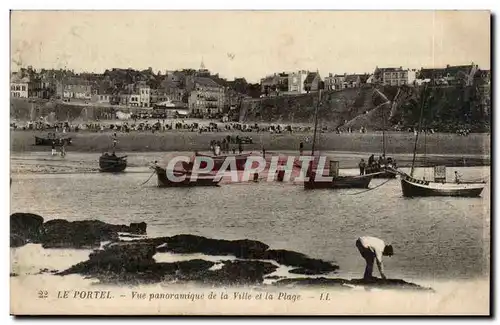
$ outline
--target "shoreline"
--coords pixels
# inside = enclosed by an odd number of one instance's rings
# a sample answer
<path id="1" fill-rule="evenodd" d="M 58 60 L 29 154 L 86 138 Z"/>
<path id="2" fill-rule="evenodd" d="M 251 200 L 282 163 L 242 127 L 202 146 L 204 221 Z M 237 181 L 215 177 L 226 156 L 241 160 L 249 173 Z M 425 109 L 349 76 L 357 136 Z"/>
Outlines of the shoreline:
<path id="1" fill-rule="evenodd" d="M 59 173 L 67 171 L 71 173 L 99 172 L 98 161 L 100 154 L 91 152 L 68 152 L 67 157 L 51 156 L 50 152 L 38 151 L 28 152 L 10 152 L 11 170 L 12 174 L 35 173 Z M 452 168 L 469 167 L 478 167 L 491 166 L 491 157 L 482 155 L 433 154 L 425 157 L 417 156 L 415 162 L 416 168 L 427 168 L 440 165 Z M 120 152 L 120 155 L 127 155 L 128 165 L 124 173 L 150 173 L 149 164 L 157 159 L 163 166 L 167 164 L 169 160 L 178 155 L 184 155 L 191 157 L 193 153 L 184 151 L 173 151 L 169 152 Z M 331 159 L 339 162 L 339 170 L 354 170 L 357 175 L 358 164 L 361 158 L 367 160 L 370 153 L 352 152 L 323 151 L 321 155 L 327 156 Z M 412 154 L 396 154 L 392 156 L 396 161 L 399 168 L 410 168 L 412 163 Z M 275 151 L 266 153 L 266 155 L 283 155 L 295 156 L 298 152 L 288 151 Z"/>

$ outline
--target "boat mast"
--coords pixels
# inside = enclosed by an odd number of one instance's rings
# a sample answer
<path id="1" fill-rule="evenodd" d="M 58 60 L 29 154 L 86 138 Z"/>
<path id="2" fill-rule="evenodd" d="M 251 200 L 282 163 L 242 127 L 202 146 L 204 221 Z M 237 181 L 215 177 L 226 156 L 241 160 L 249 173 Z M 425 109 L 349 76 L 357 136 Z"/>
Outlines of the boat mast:
<path id="1" fill-rule="evenodd" d="M 385 123 L 385 119 L 384 106 L 387 104 L 383 104 L 382 106 L 382 110 L 383 126 L 383 131 L 382 129 L 383 137 L 383 153 L 384 157 L 386 153 L 386 149 L 385 134 L 385 127 L 386 129 Z"/>
<path id="2" fill-rule="evenodd" d="M 317 128 L 318 120 L 318 114 L 321 98 L 321 89 L 319 89 L 318 101 L 315 112 L 315 120 L 313 137 L 313 141 L 312 145 L 311 156 L 314 156 L 315 147 L 316 139 Z"/>
<path id="3" fill-rule="evenodd" d="M 420 132 L 423 116 L 423 109 L 425 101 L 425 97 L 424 97 L 427 86 L 428 85 L 425 85 L 423 91 L 422 89 L 421 102 L 421 108 L 420 112 L 419 123 L 417 131 L 415 138 L 414 148 L 413 155 L 411 170 L 410 175 L 411 176 L 413 177 L 415 161 L 416 157 L 417 146 L 418 140 L 418 136 Z"/>

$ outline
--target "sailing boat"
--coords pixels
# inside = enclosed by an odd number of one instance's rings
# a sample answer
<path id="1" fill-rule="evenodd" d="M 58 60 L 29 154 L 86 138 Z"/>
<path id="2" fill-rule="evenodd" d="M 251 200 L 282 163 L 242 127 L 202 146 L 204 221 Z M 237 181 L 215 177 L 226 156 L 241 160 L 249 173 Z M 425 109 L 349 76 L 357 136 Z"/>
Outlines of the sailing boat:
<path id="1" fill-rule="evenodd" d="M 318 112 L 321 100 L 321 88 L 318 95 L 318 101 L 315 112 L 315 121 L 312 146 L 311 155 L 313 161 L 309 162 L 306 175 L 309 180 L 304 182 L 304 189 L 336 189 L 359 188 L 368 188 L 370 182 L 374 174 L 370 174 L 357 176 L 338 176 L 338 162 L 334 161 L 330 161 L 330 176 L 334 178 L 331 180 L 316 180 L 316 169 L 318 162 L 316 158 L 320 158 L 314 156 L 315 149 L 318 118 Z"/>
<path id="2" fill-rule="evenodd" d="M 401 183 L 403 195 L 405 197 L 423 197 L 442 196 L 465 197 L 479 197 L 485 186 L 485 182 L 464 182 L 460 181 L 452 182 L 446 182 L 445 168 L 441 173 L 440 177 L 435 176 L 434 181 L 429 181 L 413 177 L 417 148 L 418 136 L 421 131 L 421 127 L 423 115 L 423 109 L 425 101 L 424 97 L 426 86 L 423 91 L 418 130 L 415 137 L 415 142 L 411 170 L 410 175 L 401 172 Z"/>
<path id="3" fill-rule="evenodd" d="M 382 119 L 383 121 L 382 134 L 383 156 L 386 160 L 381 164 L 374 164 L 370 166 L 367 166 L 365 170 L 367 174 L 373 173 L 377 173 L 373 178 L 396 178 L 396 173 L 393 172 L 392 169 L 394 166 L 393 159 L 390 157 L 385 158 L 386 156 L 386 144 L 385 133 L 386 129 L 385 120 L 385 116 L 383 106 L 390 103 L 390 102 L 385 95 L 381 93 L 378 89 L 375 88 L 375 91 L 382 97 L 387 99 L 385 103 L 381 104 L 380 106 L 382 113 Z"/>

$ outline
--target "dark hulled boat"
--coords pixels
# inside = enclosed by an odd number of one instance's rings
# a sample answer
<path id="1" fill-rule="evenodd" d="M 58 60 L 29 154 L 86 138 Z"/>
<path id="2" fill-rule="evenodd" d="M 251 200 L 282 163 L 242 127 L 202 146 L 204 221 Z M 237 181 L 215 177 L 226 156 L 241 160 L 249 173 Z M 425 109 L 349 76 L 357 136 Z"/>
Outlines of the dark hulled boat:
<path id="1" fill-rule="evenodd" d="M 195 157 L 205 158 L 209 158 L 213 160 L 214 166 L 212 170 L 217 171 L 221 168 L 223 164 L 226 159 L 234 159 L 236 163 L 236 170 L 244 170 L 247 160 L 253 153 L 240 154 L 230 155 L 221 155 L 219 156 L 202 154 L 196 152 Z M 207 163 L 201 160 L 200 168 L 206 168 Z M 188 165 L 187 170 L 191 169 L 193 162 L 192 160 Z"/>
<path id="2" fill-rule="evenodd" d="M 314 172 L 309 179 L 309 181 L 304 181 L 304 189 L 340 189 L 363 188 L 368 188 L 371 181 L 374 175 L 371 174 L 358 176 L 339 176 L 333 177 L 332 181 L 322 180 L 314 180 Z"/>
<path id="3" fill-rule="evenodd" d="M 215 174 L 202 174 L 204 173 L 197 174 L 195 178 L 190 171 L 180 170 L 175 170 L 171 171 L 172 175 L 167 175 L 167 170 L 159 166 L 156 165 L 153 167 L 157 175 L 157 183 L 158 187 L 180 187 L 211 186 L 219 186 L 219 182 L 221 181 L 221 178 L 217 178 Z M 174 180 L 173 177 L 178 178 L 183 178 L 180 180 Z"/>
<path id="4" fill-rule="evenodd" d="M 126 169 L 127 165 L 127 163 L 126 156 L 119 157 L 114 154 L 104 153 L 99 159 L 99 163 L 100 171 L 102 172 L 117 173 L 122 172 Z"/>
<path id="5" fill-rule="evenodd" d="M 459 183 L 427 181 L 414 178 L 408 175 L 401 175 L 401 183 L 403 196 L 408 197 L 420 197 L 441 196 L 464 197 L 479 197 L 481 194 L 485 186 L 485 182 L 459 182 Z"/>
<path id="6" fill-rule="evenodd" d="M 446 167 L 444 166 L 439 170 L 438 166 L 435 167 L 434 181 L 429 181 L 413 177 L 417 149 L 418 137 L 422 128 L 422 122 L 423 110 L 425 102 L 425 96 L 424 96 L 426 88 L 424 89 L 421 100 L 421 106 L 418 130 L 415 136 L 415 139 L 411 171 L 409 175 L 400 171 L 402 192 L 404 197 L 432 197 L 441 196 L 464 197 L 479 197 L 485 186 L 485 182 L 469 182 L 457 181 L 453 183 L 449 182 L 446 182 Z"/>

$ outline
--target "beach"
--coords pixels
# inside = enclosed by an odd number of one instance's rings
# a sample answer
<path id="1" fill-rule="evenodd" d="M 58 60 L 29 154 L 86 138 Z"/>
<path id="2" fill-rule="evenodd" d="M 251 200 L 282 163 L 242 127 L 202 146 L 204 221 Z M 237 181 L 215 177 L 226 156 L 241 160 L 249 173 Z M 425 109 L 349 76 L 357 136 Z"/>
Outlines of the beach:
<path id="1" fill-rule="evenodd" d="M 117 133 L 118 142 L 116 151 L 131 152 L 140 152 L 201 151 L 209 150 L 210 140 L 220 141 L 228 135 L 242 137 L 247 136 L 252 138 L 254 144 L 243 144 L 244 150 L 259 150 L 273 151 L 282 150 L 298 152 L 299 144 L 303 142 L 305 151 L 311 150 L 313 133 L 311 132 L 273 134 L 268 132 L 206 132 L 202 133 L 183 131 Z M 418 143 L 417 151 L 419 155 L 472 155 L 489 156 L 491 148 L 490 134 L 471 134 L 464 136 L 447 133 L 426 134 L 421 134 Z M 378 155 L 383 152 L 383 141 L 382 132 L 364 133 L 317 133 L 316 150 L 325 151 L 338 151 L 368 153 Z M 59 137 L 72 137 L 72 144 L 67 147 L 68 152 L 96 152 L 101 153 L 111 148 L 113 132 L 94 132 L 83 131 L 71 133 L 59 134 Z M 11 152 L 42 151 L 51 149 L 46 147 L 35 146 L 35 136 L 46 137 L 48 132 L 34 131 L 11 130 L 10 134 Z M 413 133 L 399 132 L 388 132 L 386 136 L 386 155 L 399 154 L 412 154 L 414 147 L 415 137 Z"/>

